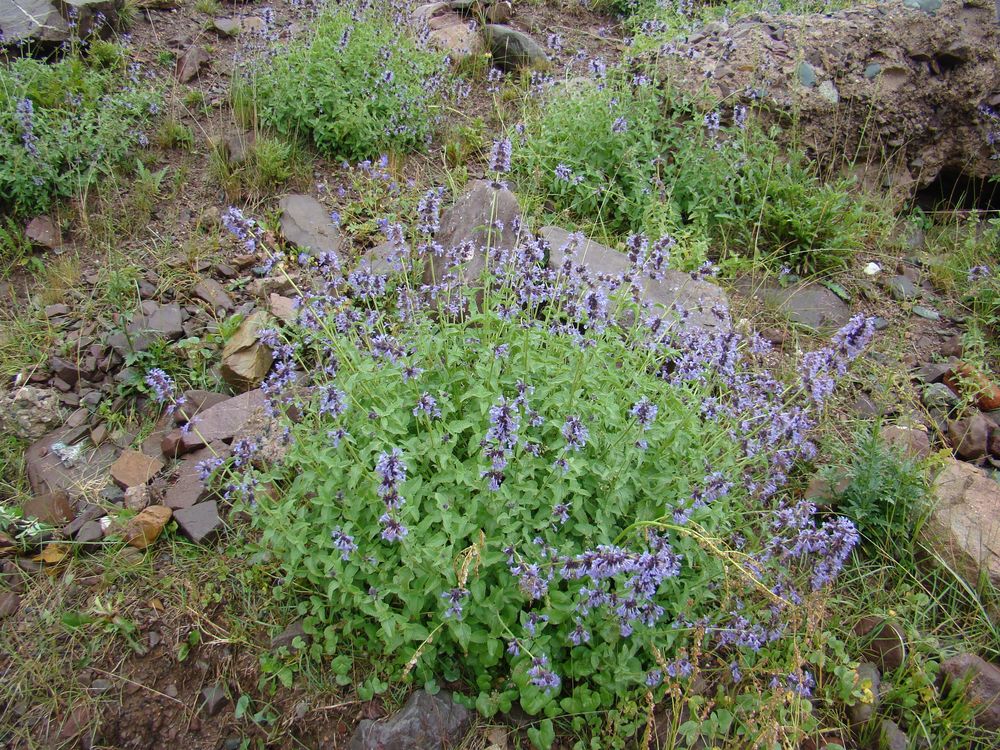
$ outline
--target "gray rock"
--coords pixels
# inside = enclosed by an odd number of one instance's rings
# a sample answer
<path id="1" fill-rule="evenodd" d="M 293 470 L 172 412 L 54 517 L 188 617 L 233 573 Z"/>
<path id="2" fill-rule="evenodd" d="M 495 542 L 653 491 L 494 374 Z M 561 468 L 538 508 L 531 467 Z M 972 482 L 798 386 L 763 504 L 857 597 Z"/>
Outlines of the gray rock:
<path id="1" fill-rule="evenodd" d="M 328 252 L 339 252 L 343 243 L 341 232 L 331 219 L 329 211 L 318 201 L 310 196 L 294 194 L 282 197 L 278 205 L 282 213 L 280 224 L 280 230 L 285 241 L 302 251 L 317 255 Z"/>
<path id="2" fill-rule="evenodd" d="M 885 443 L 901 451 L 910 458 L 921 459 L 928 457 L 932 453 L 928 432 L 921 427 L 896 425 L 885 425 L 880 432 L 880 436 Z"/>
<path id="3" fill-rule="evenodd" d="M 941 319 L 941 314 L 932 308 L 920 305 L 915 305 L 911 308 L 911 312 L 919 317 L 932 321 L 937 321 Z"/>
<path id="4" fill-rule="evenodd" d="M 486 24 L 483 29 L 483 33 L 495 65 L 505 71 L 510 71 L 528 68 L 545 68 L 549 63 L 545 51 L 536 41 L 526 34 L 505 26 L 493 24 Z"/>
<path id="5" fill-rule="evenodd" d="M 936 382 L 924 388 L 921 398 L 923 404 L 930 410 L 941 410 L 947 412 L 958 406 L 960 401 L 958 397 L 952 390 L 942 383 Z"/>
<path id="6" fill-rule="evenodd" d="M 195 543 L 201 544 L 210 542 L 222 528 L 223 524 L 218 512 L 217 504 L 214 500 L 196 504 L 176 511 L 173 515 L 181 532 Z"/>
<path id="7" fill-rule="evenodd" d="M 124 6 L 124 0 L 64 0 L 60 3 L 49 0 L 4 0 L 0 5 L 0 27 L 3 31 L 6 42 L 29 41 L 52 44 L 67 41 L 73 34 L 83 39 L 92 34 L 100 34 L 116 24 L 119 10 Z M 74 9 L 76 29 L 71 29 L 68 20 L 70 8 Z"/>
<path id="8" fill-rule="evenodd" d="M 25 440 L 37 440 L 63 423 L 63 415 L 58 394 L 52 390 L 26 385 L 15 389 L 13 392 L 0 394 L 0 432 L 8 433 Z"/>
<path id="9" fill-rule="evenodd" d="M 925 383 L 930 384 L 939 382 L 954 366 L 954 362 L 946 362 L 944 363 L 926 363 L 922 365 L 916 370 L 915 374 L 918 379 Z"/>
<path id="10" fill-rule="evenodd" d="M 74 539 L 77 543 L 85 546 L 95 544 L 103 539 L 104 535 L 104 528 L 100 521 L 96 520 L 92 520 L 83 524 L 75 535 Z"/>
<path id="11" fill-rule="evenodd" d="M 1000 731 L 1000 668 L 976 655 L 965 653 L 950 658 L 941 665 L 942 673 L 952 680 L 960 682 L 968 681 L 965 690 L 965 695 L 976 711 L 975 722 L 982 728 L 993 732 Z"/>
<path id="12" fill-rule="evenodd" d="M 422 690 L 418 690 L 411 695 L 402 709 L 383 721 L 361 720 L 348 745 L 348 750 L 442 750 L 459 747 L 472 724 L 472 716 L 468 710 L 453 701 L 450 693 L 444 690 L 433 696 Z"/>
<path id="13" fill-rule="evenodd" d="M 280 633 L 271 638 L 271 649 L 276 650 L 283 647 L 288 648 L 292 647 L 293 643 L 296 638 L 301 638 L 304 642 L 308 642 L 311 638 L 304 632 L 303 620 L 296 620 L 288 626 Z"/>
<path id="14" fill-rule="evenodd" d="M 134 352 L 145 351 L 154 341 L 161 340 L 176 341 L 184 336 L 184 313 L 179 304 L 160 305 L 152 301 L 145 301 L 141 311 L 127 327 L 125 331 L 110 335 L 108 342 L 122 357 Z"/>
<path id="15" fill-rule="evenodd" d="M 264 394 L 258 389 L 241 394 L 203 411 L 191 431 L 183 432 L 179 429 L 174 430 L 162 441 L 161 448 L 163 454 L 173 458 L 204 447 L 214 441 L 231 442 L 234 437 L 256 413 L 263 411 L 264 401 Z"/>
<path id="16" fill-rule="evenodd" d="M 224 688 L 220 684 L 215 684 L 203 689 L 201 693 L 202 701 L 202 710 L 210 717 L 217 715 L 222 709 L 228 701 Z"/>
<path id="17" fill-rule="evenodd" d="M 512 250 L 518 239 L 515 227 L 520 220 L 520 208 L 516 197 L 507 189 L 482 180 L 471 181 L 465 191 L 452 206 L 443 212 L 435 239 L 446 250 L 461 248 L 465 261 L 458 272 L 465 283 L 472 284 L 479 278 L 485 268 L 488 255 L 498 249 Z M 446 259 L 433 254 L 424 269 L 423 279 L 426 284 L 434 284 L 448 272 Z M 494 227 L 498 221 L 503 227 L 500 232 Z"/>
<path id="18" fill-rule="evenodd" d="M 851 316 L 851 308 L 835 294 L 824 286 L 809 282 L 800 283 L 783 288 L 775 284 L 766 284 L 756 287 L 747 279 L 742 279 L 737 282 L 737 288 L 741 293 L 755 297 L 784 316 L 791 322 L 817 331 L 826 332 L 838 329 L 847 323 Z"/>
<path id="19" fill-rule="evenodd" d="M 212 20 L 212 29 L 222 36 L 229 37 L 235 36 L 239 34 L 241 30 L 241 24 L 240 19 L 231 17 L 218 17 Z"/>
<path id="20" fill-rule="evenodd" d="M 908 737 L 893 720 L 883 719 L 881 723 L 881 732 L 886 750 L 908 750 L 910 746 Z"/>
<path id="21" fill-rule="evenodd" d="M 863 661 L 856 669 L 859 686 L 863 688 L 871 688 L 872 702 L 857 702 L 847 708 L 848 717 L 854 726 L 865 724 L 872 718 L 877 710 L 879 701 L 879 689 L 881 682 L 881 676 L 877 668 L 872 664 Z"/>
<path id="22" fill-rule="evenodd" d="M 799 63 L 796 69 L 796 74 L 800 83 L 807 88 L 811 88 L 817 85 L 817 77 L 814 67 L 807 62 L 804 61 Z"/>
<path id="23" fill-rule="evenodd" d="M 728 308 L 729 300 L 724 291 L 712 282 L 693 279 L 690 274 L 668 269 L 660 281 L 646 277 L 641 280 L 642 300 L 667 311 L 674 305 L 683 308 L 687 314 L 686 318 L 677 324 L 680 330 L 685 331 L 720 328 L 722 321 L 711 311 L 718 307 Z M 575 261 L 587 267 L 592 274 L 620 275 L 626 273 L 630 266 L 628 259 L 623 253 L 585 238 L 583 245 L 576 250 Z M 558 268 L 563 264 L 571 235 L 561 228 L 549 226 L 541 229 L 540 234 L 549 245 L 549 268 Z"/>
<path id="24" fill-rule="evenodd" d="M 886 285 L 892 297 L 898 301 L 907 301 L 915 299 L 920 296 L 920 290 L 912 280 L 903 275 L 898 275 L 890 278 L 886 281 Z"/>

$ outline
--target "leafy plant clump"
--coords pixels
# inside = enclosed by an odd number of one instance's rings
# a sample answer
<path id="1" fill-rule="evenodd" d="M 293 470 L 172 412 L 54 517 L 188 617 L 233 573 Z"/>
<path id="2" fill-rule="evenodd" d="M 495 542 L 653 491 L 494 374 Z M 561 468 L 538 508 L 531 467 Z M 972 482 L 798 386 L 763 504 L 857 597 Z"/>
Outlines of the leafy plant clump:
<path id="1" fill-rule="evenodd" d="M 408 22 L 408 10 L 360 3 L 356 5 L 330 5 L 320 17 L 309 40 L 293 42 L 253 68 L 241 85 L 255 104 L 258 117 L 281 134 L 307 138 L 325 155 L 354 160 L 368 159 L 390 150 L 405 151 L 422 149 L 432 132 L 446 77 L 445 57 L 416 38 Z"/>
<path id="2" fill-rule="evenodd" d="M 668 86 L 659 86 L 654 74 L 609 70 L 599 60 L 591 63 L 595 79 L 558 88 L 525 122 L 521 147 L 514 152 L 514 164 L 520 178 L 550 198 L 557 210 L 567 210 L 582 220 L 597 220 L 613 233 L 669 231 L 676 234 L 701 236 L 723 254 L 760 258 L 776 269 L 786 266 L 801 274 L 823 271 L 843 264 L 861 241 L 862 209 L 848 192 L 848 182 L 823 184 L 801 156 L 782 154 L 774 139 L 775 133 L 763 133 L 744 106 L 703 111 Z"/>
<path id="3" fill-rule="evenodd" d="M 112 55 L 104 44 L 104 54 L 85 59 L 75 52 L 52 64 L 30 58 L 18 58 L 0 68 L 0 207 L 22 216 L 47 211 L 54 201 L 77 195 L 88 188 L 99 176 L 122 163 L 134 147 L 148 145 L 144 130 L 151 116 L 158 111 L 161 98 L 156 86 L 146 80 L 138 64 L 127 64 L 125 54 Z"/>
<path id="4" fill-rule="evenodd" d="M 486 272 L 465 276 L 470 258 L 484 257 L 475 247 L 433 248 L 441 193 L 425 195 L 412 244 L 404 242 L 402 226 L 386 224 L 395 273 L 346 272 L 331 253 L 306 262 L 323 284 L 299 300 L 298 324 L 288 332 L 264 332 L 277 363 L 264 388 L 280 426 L 278 442 L 241 441 L 226 475 L 231 495 L 245 500 L 266 546 L 286 571 L 277 595 L 299 604 L 314 650 L 346 678 L 357 655 L 377 661 L 379 672 L 359 687 L 363 696 L 386 688 L 385 678 L 465 680 L 477 708 L 488 716 L 517 702 L 530 713 L 575 714 L 577 728 L 647 692 L 657 699 L 702 674 L 756 700 L 761 689 L 788 695 L 788 710 L 808 715 L 815 670 L 783 642 L 803 610 L 832 581 L 858 538 L 850 522 L 815 518 L 814 509 L 782 489 L 795 462 L 811 458 L 810 415 L 872 334 L 872 323 L 859 316 L 828 347 L 805 357 L 795 399 L 755 362 L 764 342 L 733 330 L 723 309 L 718 331 L 686 329 L 671 315 L 634 304 L 640 277 L 660 278 L 670 243 L 635 240 L 631 276 L 599 279 L 571 259 L 557 271 L 544 268 L 549 249 L 542 241 L 521 237 L 516 250 L 492 250 Z M 246 246 L 261 251 L 264 232 L 232 208 L 224 221 Z M 422 284 L 422 265 L 434 256 L 437 278 Z M 170 400 L 170 383 L 154 378 L 151 384 L 162 400 Z M 571 257 L 581 241 L 574 236 L 565 249 Z"/>

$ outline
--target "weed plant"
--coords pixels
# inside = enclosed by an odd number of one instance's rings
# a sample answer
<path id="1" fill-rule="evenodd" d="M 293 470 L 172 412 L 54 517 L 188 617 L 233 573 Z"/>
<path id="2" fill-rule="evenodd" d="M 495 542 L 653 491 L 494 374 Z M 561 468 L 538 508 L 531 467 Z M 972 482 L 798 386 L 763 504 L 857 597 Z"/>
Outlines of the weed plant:
<path id="1" fill-rule="evenodd" d="M 408 9 L 396 4 L 389 8 L 362 3 L 329 6 L 318 19 L 312 35 L 261 57 L 246 78 L 238 82 L 234 98 L 252 100 L 259 120 L 284 136 L 306 138 L 324 155 L 354 160 L 373 158 L 384 152 L 421 150 L 431 135 L 442 102 L 441 95 L 448 74 L 443 55 L 430 49 L 414 35 Z"/>
<path id="2" fill-rule="evenodd" d="M 84 59 L 76 50 L 54 64 L 30 58 L 18 58 L 0 67 L 0 207 L 21 216 L 47 211 L 54 201 L 77 195 L 128 157 L 133 148 L 148 144 L 144 129 L 158 109 L 161 97 L 157 85 L 147 80 L 139 65 L 127 63 L 124 53 L 113 45 L 102 43 L 98 53 Z"/>
<path id="3" fill-rule="evenodd" d="M 804 356 L 798 382 L 780 383 L 759 367 L 764 341 L 732 330 L 726 309 L 718 309 L 718 331 L 686 329 L 672 312 L 642 308 L 634 302 L 639 277 L 661 278 L 671 243 L 633 239 L 633 271 L 625 277 L 598 279 L 571 259 L 557 269 L 544 268 L 549 248 L 524 234 L 514 249 L 488 251 L 484 274 L 466 277 L 468 260 L 484 250 L 475 247 L 439 248 L 433 244 L 442 197 L 436 189 L 424 196 L 410 243 L 397 223 L 382 226 L 395 250 L 395 273 L 346 272 L 335 255 L 301 259 L 322 283 L 299 299 L 298 323 L 289 333 L 264 332 L 277 363 L 264 388 L 282 431 L 279 462 L 264 462 L 256 441 L 241 441 L 228 468 L 205 464 L 225 476 L 229 495 L 244 502 L 286 578 L 273 593 L 297 607 L 313 640 L 310 653 L 349 680 L 356 656 L 376 660 L 381 667 L 358 687 L 362 698 L 387 689 L 389 680 L 462 680 L 471 688 L 465 699 L 488 717 L 517 703 L 532 715 L 569 716 L 574 731 L 600 733 L 605 709 L 618 715 L 607 746 L 619 746 L 644 725 L 643 696 L 653 703 L 703 677 L 727 697 L 728 716 L 711 714 L 721 731 L 750 738 L 760 731 L 761 692 L 776 696 L 771 708 L 807 727 L 815 689 L 851 694 L 850 669 L 832 670 L 843 655 L 802 655 L 785 636 L 816 620 L 804 617 L 847 559 L 858 537 L 849 521 L 814 517 L 814 508 L 783 489 L 790 470 L 815 452 L 806 435 L 833 382 L 871 338 L 872 322 L 857 317 L 824 349 Z M 248 248 L 267 252 L 260 226 L 230 208 L 224 222 Z M 175 392 L 167 374 L 155 370 L 147 381 L 160 400 L 172 401 Z M 532 730 L 536 746 L 552 744 L 552 723 L 547 719 Z M 495 146 L 491 165 L 502 172 L 509 157 L 509 142 Z M 439 277 L 420 270 L 432 255 Z M 566 249 L 570 259 L 582 238 L 573 237 Z"/>
<path id="4" fill-rule="evenodd" d="M 772 134 L 763 131 L 740 105 L 728 111 L 702 109 L 668 86 L 659 86 L 655 75 L 607 69 L 595 62 L 595 80 L 576 82 L 557 88 L 527 119 L 514 161 L 517 178 L 549 198 L 557 210 L 566 210 L 579 219 L 596 219 L 612 234 L 671 232 L 719 248 L 716 252 L 761 260 L 775 269 L 785 266 L 803 274 L 826 271 L 843 265 L 862 241 L 862 206 L 849 194 L 847 182 L 823 184 L 800 154 L 783 155 Z"/>

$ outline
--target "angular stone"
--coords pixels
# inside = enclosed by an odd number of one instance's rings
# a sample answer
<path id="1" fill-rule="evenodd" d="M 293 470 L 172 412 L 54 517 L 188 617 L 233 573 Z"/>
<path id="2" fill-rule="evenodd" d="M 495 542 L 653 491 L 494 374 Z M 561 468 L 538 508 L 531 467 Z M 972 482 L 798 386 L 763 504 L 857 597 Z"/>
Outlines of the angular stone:
<path id="1" fill-rule="evenodd" d="M 338 252 L 344 242 L 340 230 L 332 221 L 329 210 L 311 196 L 292 194 L 283 197 L 278 204 L 282 213 L 280 224 L 281 233 L 286 242 L 302 251 L 317 255 L 328 252 Z"/>
<path id="2" fill-rule="evenodd" d="M 241 23 L 238 18 L 228 17 L 218 17 L 213 20 L 212 27 L 220 35 L 229 37 L 238 35 L 241 30 Z"/>
<path id="3" fill-rule="evenodd" d="M 124 493 L 124 505 L 126 509 L 134 511 L 140 511 L 149 505 L 151 500 L 149 488 L 145 484 L 128 487 Z"/>
<path id="4" fill-rule="evenodd" d="M 466 58 L 481 54 L 483 50 L 483 41 L 478 31 L 457 13 L 448 12 L 434 17 L 428 24 L 430 29 L 427 38 L 431 45 L 449 54 L 453 62 L 457 63 Z"/>
<path id="5" fill-rule="evenodd" d="M 887 750 L 909 750 L 910 746 L 910 742 L 908 737 L 904 731 L 893 721 L 889 719 L 883 719 L 880 724 L 883 743 L 882 746 Z"/>
<path id="6" fill-rule="evenodd" d="M 472 725 L 472 716 L 468 710 L 453 701 L 450 692 L 442 691 L 433 696 L 421 689 L 411 695 L 401 710 L 384 720 L 377 722 L 365 719 L 360 722 L 348 745 L 348 750 L 371 750 L 376 747 L 382 750 L 442 750 L 459 747 Z"/>
<path id="7" fill-rule="evenodd" d="M 886 286 L 893 298 L 899 301 L 908 301 L 918 298 L 921 294 L 920 290 L 912 280 L 903 275 L 898 275 L 890 278 L 886 281 Z"/>
<path id="8" fill-rule="evenodd" d="M 513 249 L 518 239 L 513 227 L 520 221 L 520 208 L 515 195 L 506 189 L 482 180 L 473 180 L 455 203 L 443 212 L 435 239 L 447 251 L 462 247 L 464 262 L 458 272 L 465 283 L 472 283 L 480 277 L 486 266 L 487 254 L 499 249 Z M 441 279 L 446 272 L 447 259 L 434 254 L 425 266 L 423 278 L 425 283 L 432 284 Z M 497 221 L 504 227 L 500 232 L 494 226 Z"/>
<path id="9" fill-rule="evenodd" d="M 213 311 L 222 310 L 228 313 L 232 311 L 234 307 L 232 299 L 223 286 L 218 282 L 212 279 L 207 278 L 202 280 L 194 287 L 193 295 L 210 306 Z"/>
<path id="10" fill-rule="evenodd" d="M 15 592 L 10 591 L 0 593 L 0 620 L 6 619 L 16 614 L 19 609 L 21 601 L 21 597 Z"/>
<path id="11" fill-rule="evenodd" d="M 200 503 L 178 510 L 173 514 L 181 532 L 192 541 L 199 544 L 206 543 L 212 540 L 221 529 L 223 524 L 218 512 L 217 504 L 214 500 Z"/>
<path id="12" fill-rule="evenodd" d="M 965 690 L 965 695 L 976 711 L 975 721 L 977 725 L 986 730 L 994 732 L 1000 731 L 1000 668 L 976 655 L 965 653 L 947 659 L 941 666 L 942 673 L 952 680 L 960 682 L 969 680 Z"/>
<path id="13" fill-rule="evenodd" d="M 37 440 L 63 423 L 63 414 L 58 394 L 51 390 L 25 385 L 7 393 L 0 394 L 0 432 L 10 433 L 21 439 L 30 440 Z"/>
<path id="14" fill-rule="evenodd" d="M 108 337 L 107 342 L 117 353 L 123 357 L 131 353 L 144 351 L 155 341 L 165 339 L 169 341 L 179 340 L 185 334 L 183 326 L 184 313 L 178 304 L 159 305 L 154 302 L 144 303 L 144 308 L 127 327 L 125 331 L 113 334 Z"/>
<path id="15" fill-rule="evenodd" d="M 146 508 L 134 517 L 128 521 L 123 531 L 123 537 L 127 545 L 140 550 L 144 549 L 154 542 L 159 536 L 166 524 L 171 519 L 172 511 L 163 505 L 155 505 Z"/>
<path id="16" fill-rule="evenodd" d="M 192 428 L 185 433 L 175 429 L 163 442 L 163 453 L 168 456 L 179 456 L 205 446 L 215 441 L 230 442 L 255 413 L 263 409 L 265 398 L 263 393 L 258 389 L 241 394 L 205 410 L 197 417 Z"/>
<path id="17" fill-rule="evenodd" d="M 222 686 L 217 684 L 204 688 L 201 693 L 202 703 L 202 709 L 208 716 L 212 717 L 219 713 L 228 701 L 226 694 Z"/>
<path id="18" fill-rule="evenodd" d="M 25 503 L 22 509 L 24 518 L 34 518 L 43 523 L 55 526 L 61 526 L 73 520 L 75 514 L 72 504 L 66 491 L 61 489 L 50 493 L 36 496 Z"/>
<path id="19" fill-rule="evenodd" d="M 272 293 L 269 296 L 269 308 L 272 315 L 285 323 L 290 324 L 295 323 L 297 316 L 294 299 L 278 294 Z"/>
<path id="20" fill-rule="evenodd" d="M 922 459 L 928 457 L 932 452 L 928 433 L 924 428 L 893 425 L 887 425 L 882 428 L 880 434 L 885 443 L 901 451 L 911 458 Z"/>
<path id="21" fill-rule="evenodd" d="M 175 67 L 175 75 L 180 83 L 187 83 L 199 76 L 202 71 L 210 62 L 210 57 L 206 50 L 196 44 L 188 48 L 177 60 Z"/>
<path id="22" fill-rule="evenodd" d="M 711 311 L 720 307 L 728 309 L 729 301 L 724 291 L 712 282 L 693 279 L 690 274 L 668 269 L 662 279 L 656 280 L 645 277 L 641 279 L 642 301 L 651 303 L 664 311 L 669 310 L 675 305 L 684 309 L 688 316 L 682 321 L 678 320 L 675 324 L 680 331 L 690 331 L 721 328 L 723 322 Z M 583 243 L 575 250 L 574 261 L 586 267 L 592 275 L 605 275 L 617 276 L 627 273 L 630 269 L 629 261 L 625 254 L 584 237 Z M 548 226 L 542 228 L 539 233 L 549 246 L 549 267 L 555 269 L 561 267 L 569 249 L 571 234 L 558 227 Z"/>
<path id="23" fill-rule="evenodd" d="M 932 545 L 948 564 L 967 580 L 973 587 L 978 586 L 980 575 L 987 575 L 994 586 L 1000 586 L 1000 511 L 1000 484 L 971 464 L 949 458 L 934 482 L 933 491 L 937 504 L 923 530 Z"/>
<path id="24" fill-rule="evenodd" d="M 925 387 L 921 395 L 921 402 L 930 410 L 939 410 L 946 413 L 958 406 L 960 402 L 959 398 L 944 384 L 940 382 L 936 382 Z"/>
<path id="25" fill-rule="evenodd" d="M 1000 387 L 995 384 L 984 374 L 966 363 L 958 362 L 943 377 L 943 382 L 959 396 L 969 395 L 973 399 L 976 406 L 983 411 L 992 411 L 1000 408 Z"/>
<path id="26" fill-rule="evenodd" d="M 29 222 L 25 231 L 25 235 L 35 246 L 51 250 L 59 248 L 62 244 L 61 231 L 57 222 L 48 216 L 41 216 L 33 219 Z"/>
<path id="27" fill-rule="evenodd" d="M 766 284 L 756 287 L 747 279 L 741 279 L 736 284 L 741 293 L 758 298 L 765 305 L 785 316 L 791 322 L 818 331 L 826 332 L 838 329 L 845 325 L 851 317 L 851 308 L 834 293 L 822 285 L 810 282 L 806 282 L 783 288 L 775 284 Z"/>
<path id="28" fill-rule="evenodd" d="M 291 648 L 295 639 L 300 637 L 304 642 L 308 642 L 311 638 L 304 632 L 304 625 L 302 620 L 296 620 L 288 626 L 280 633 L 271 638 L 271 650 L 276 650 L 282 647 Z"/>
<path id="29" fill-rule="evenodd" d="M 110 471 L 112 478 L 123 490 L 128 488 L 147 484 L 164 466 L 164 462 L 138 451 L 128 450 L 123 452 L 111 467 Z"/>
<path id="30" fill-rule="evenodd" d="M 100 521 L 99 520 L 89 521 L 82 525 L 76 534 L 74 538 L 77 543 L 84 545 L 94 544 L 102 540 L 104 536 L 104 527 Z"/>
<path id="31" fill-rule="evenodd" d="M 225 394 L 201 390 L 189 390 L 183 392 L 183 404 L 174 412 L 173 420 L 176 425 L 183 425 L 202 412 L 231 398 Z"/>
<path id="32" fill-rule="evenodd" d="M 273 320 L 268 313 L 260 311 L 245 319 L 224 348 L 221 372 L 226 382 L 233 387 L 243 390 L 255 387 L 261 383 L 271 367 L 273 359 L 270 349 L 258 341 L 259 331 L 273 326 Z"/>
<path id="33" fill-rule="evenodd" d="M 505 26 L 493 24 L 486 24 L 483 29 L 484 37 L 489 48 L 495 65 L 505 71 L 511 71 L 528 68 L 543 68 L 548 66 L 549 62 L 544 50 L 536 41 L 526 34 Z"/>
<path id="34" fill-rule="evenodd" d="M 229 447 L 220 441 L 216 441 L 211 447 L 207 447 L 185 456 L 176 467 L 174 482 L 165 490 L 163 503 L 175 511 L 180 509 L 187 508 L 200 502 L 208 495 L 209 490 L 202 481 L 198 466 L 201 462 L 217 456 L 223 458 L 229 455 Z"/>
<path id="35" fill-rule="evenodd" d="M 958 455 L 967 460 L 975 460 L 983 457 L 987 454 L 989 435 L 991 424 L 981 413 L 977 412 L 968 418 L 950 421 L 948 425 L 948 435 L 950 443 Z"/>
<path id="36" fill-rule="evenodd" d="M 28 479 L 34 493 L 43 494 L 61 489 L 73 494 L 95 486 L 100 487 L 106 479 L 108 469 L 117 455 L 117 449 L 108 442 L 96 448 L 83 441 L 89 432 L 85 427 L 75 429 L 63 428 L 50 433 L 30 446 L 25 454 Z"/>
<path id="37" fill-rule="evenodd" d="M 907 645 L 905 635 L 899 626 L 889 620 L 874 616 L 866 616 L 860 620 L 854 629 L 855 634 L 861 638 L 863 658 L 877 666 L 882 674 L 896 670 L 901 666 L 905 657 Z"/>

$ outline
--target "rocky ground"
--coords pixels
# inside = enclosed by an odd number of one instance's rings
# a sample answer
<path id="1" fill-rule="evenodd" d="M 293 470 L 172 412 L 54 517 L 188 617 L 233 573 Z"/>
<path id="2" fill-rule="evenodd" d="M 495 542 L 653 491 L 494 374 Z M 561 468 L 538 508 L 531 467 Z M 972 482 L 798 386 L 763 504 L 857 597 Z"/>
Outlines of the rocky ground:
<path id="1" fill-rule="evenodd" d="M 9 702 L 0 707 L 0 742 L 10 747 L 445 747 L 518 747 L 517 717 L 488 726 L 460 707 L 420 691 L 364 700 L 323 673 L 292 684 L 290 674 L 299 662 L 295 612 L 269 609 L 268 590 L 279 573 L 266 561 L 243 557 L 247 524 L 202 484 L 197 464 L 267 430 L 259 385 L 273 363 L 256 331 L 292 317 L 294 290 L 286 278 L 254 276 L 255 259 L 221 231 L 220 215 L 233 200 L 212 171 L 213 153 L 237 169 L 255 136 L 229 106 L 229 83 L 266 11 L 283 38 L 309 27 L 312 9 L 300 3 L 197 5 L 187 0 L 144 0 L 129 31 L 133 59 L 170 78 L 168 112 L 195 133 L 191 149 L 155 146 L 152 170 L 166 168 L 170 177 L 133 228 L 117 232 L 111 253 L 100 224 L 137 210 L 125 185 L 36 218 L 26 228 L 43 270 L 17 272 L 0 283 L 4 383 L 0 395 L 0 425 L 13 446 L 0 496 L 24 518 L 0 534 L 0 658 Z M 845 433 L 861 422 L 879 419 L 885 439 L 919 458 L 935 457 L 938 506 L 924 529 L 930 546 L 972 589 L 1000 582 L 1000 388 L 988 361 L 968 357 L 963 341 L 966 314 L 954 291 L 934 282 L 931 238 L 902 219 L 883 244 L 862 251 L 836 278 L 786 280 L 752 271 L 698 288 L 681 272 L 646 292 L 652 300 L 722 299 L 774 343 L 779 362 L 863 311 L 878 318 L 881 333 L 868 363 L 845 389 L 828 430 Z M 936 14 L 901 3 L 819 16 L 763 15 L 691 33 L 665 63 L 702 82 L 707 61 L 722 98 L 769 81 L 776 118 L 800 111 L 807 141 L 821 161 L 849 147 L 860 123 L 877 130 L 895 150 L 892 162 L 871 163 L 896 203 L 944 183 L 980 184 L 976 207 L 997 211 L 996 163 L 972 145 L 978 135 L 962 117 L 980 101 L 999 105 L 998 28 L 986 4 L 945 2 Z M 560 81 L 581 74 L 585 57 L 617 55 L 625 30 L 610 16 L 576 6 L 497 3 L 486 6 L 485 29 L 469 29 L 469 3 L 459 0 L 418 9 L 436 39 L 460 57 L 488 49 L 499 67 L 518 69 L 549 55 L 548 73 Z M 352 183 L 352 169 L 317 157 L 275 191 L 239 196 L 255 213 L 279 217 L 280 239 L 290 248 L 344 249 L 345 235 L 329 218 L 341 203 L 330 186 Z M 182 410 L 166 415 L 130 387 L 149 363 L 178 351 L 201 370 Z M 865 662 L 873 684 L 905 654 L 906 638 L 892 622 L 875 617 L 857 624 L 873 641 Z M 988 703 L 1000 690 L 994 652 L 953 656 L 942 668 L 951 675 L 975 674 L 969 694 Z M 425 156 L 391 166 L 416 185 L 448 184 L 438 144 Z M 453 124 L 500 127 L 486 83 L 479 80 Z M 443 223 L 455 235 L 472 232 L 482 211 L 472 182 Z M 614 270 L 622 255 L 595 242 L 587 257 L 597 271 Z M 822 503 L 837 493 L 826 473 L 803 490 Z M 1000 731 L 1000 708 L 992 704 L 980 717 L 983 726 Z M 865 92 L 877 65 L 893 91 Z M 365 238 L 353 251 L 378 264 L 381 250 Z M 469 177 L 483 176 L 481 153 L 463 163 Z M 564 53 L 544 48 L 552 33 L 561 35 Z M 545 226 L 539 232 L 555 239 L 566 230 Z M 905 743 L 886 726 L 890 748 Z M 738 44 L 722 58 L 723 38 Z"/>

